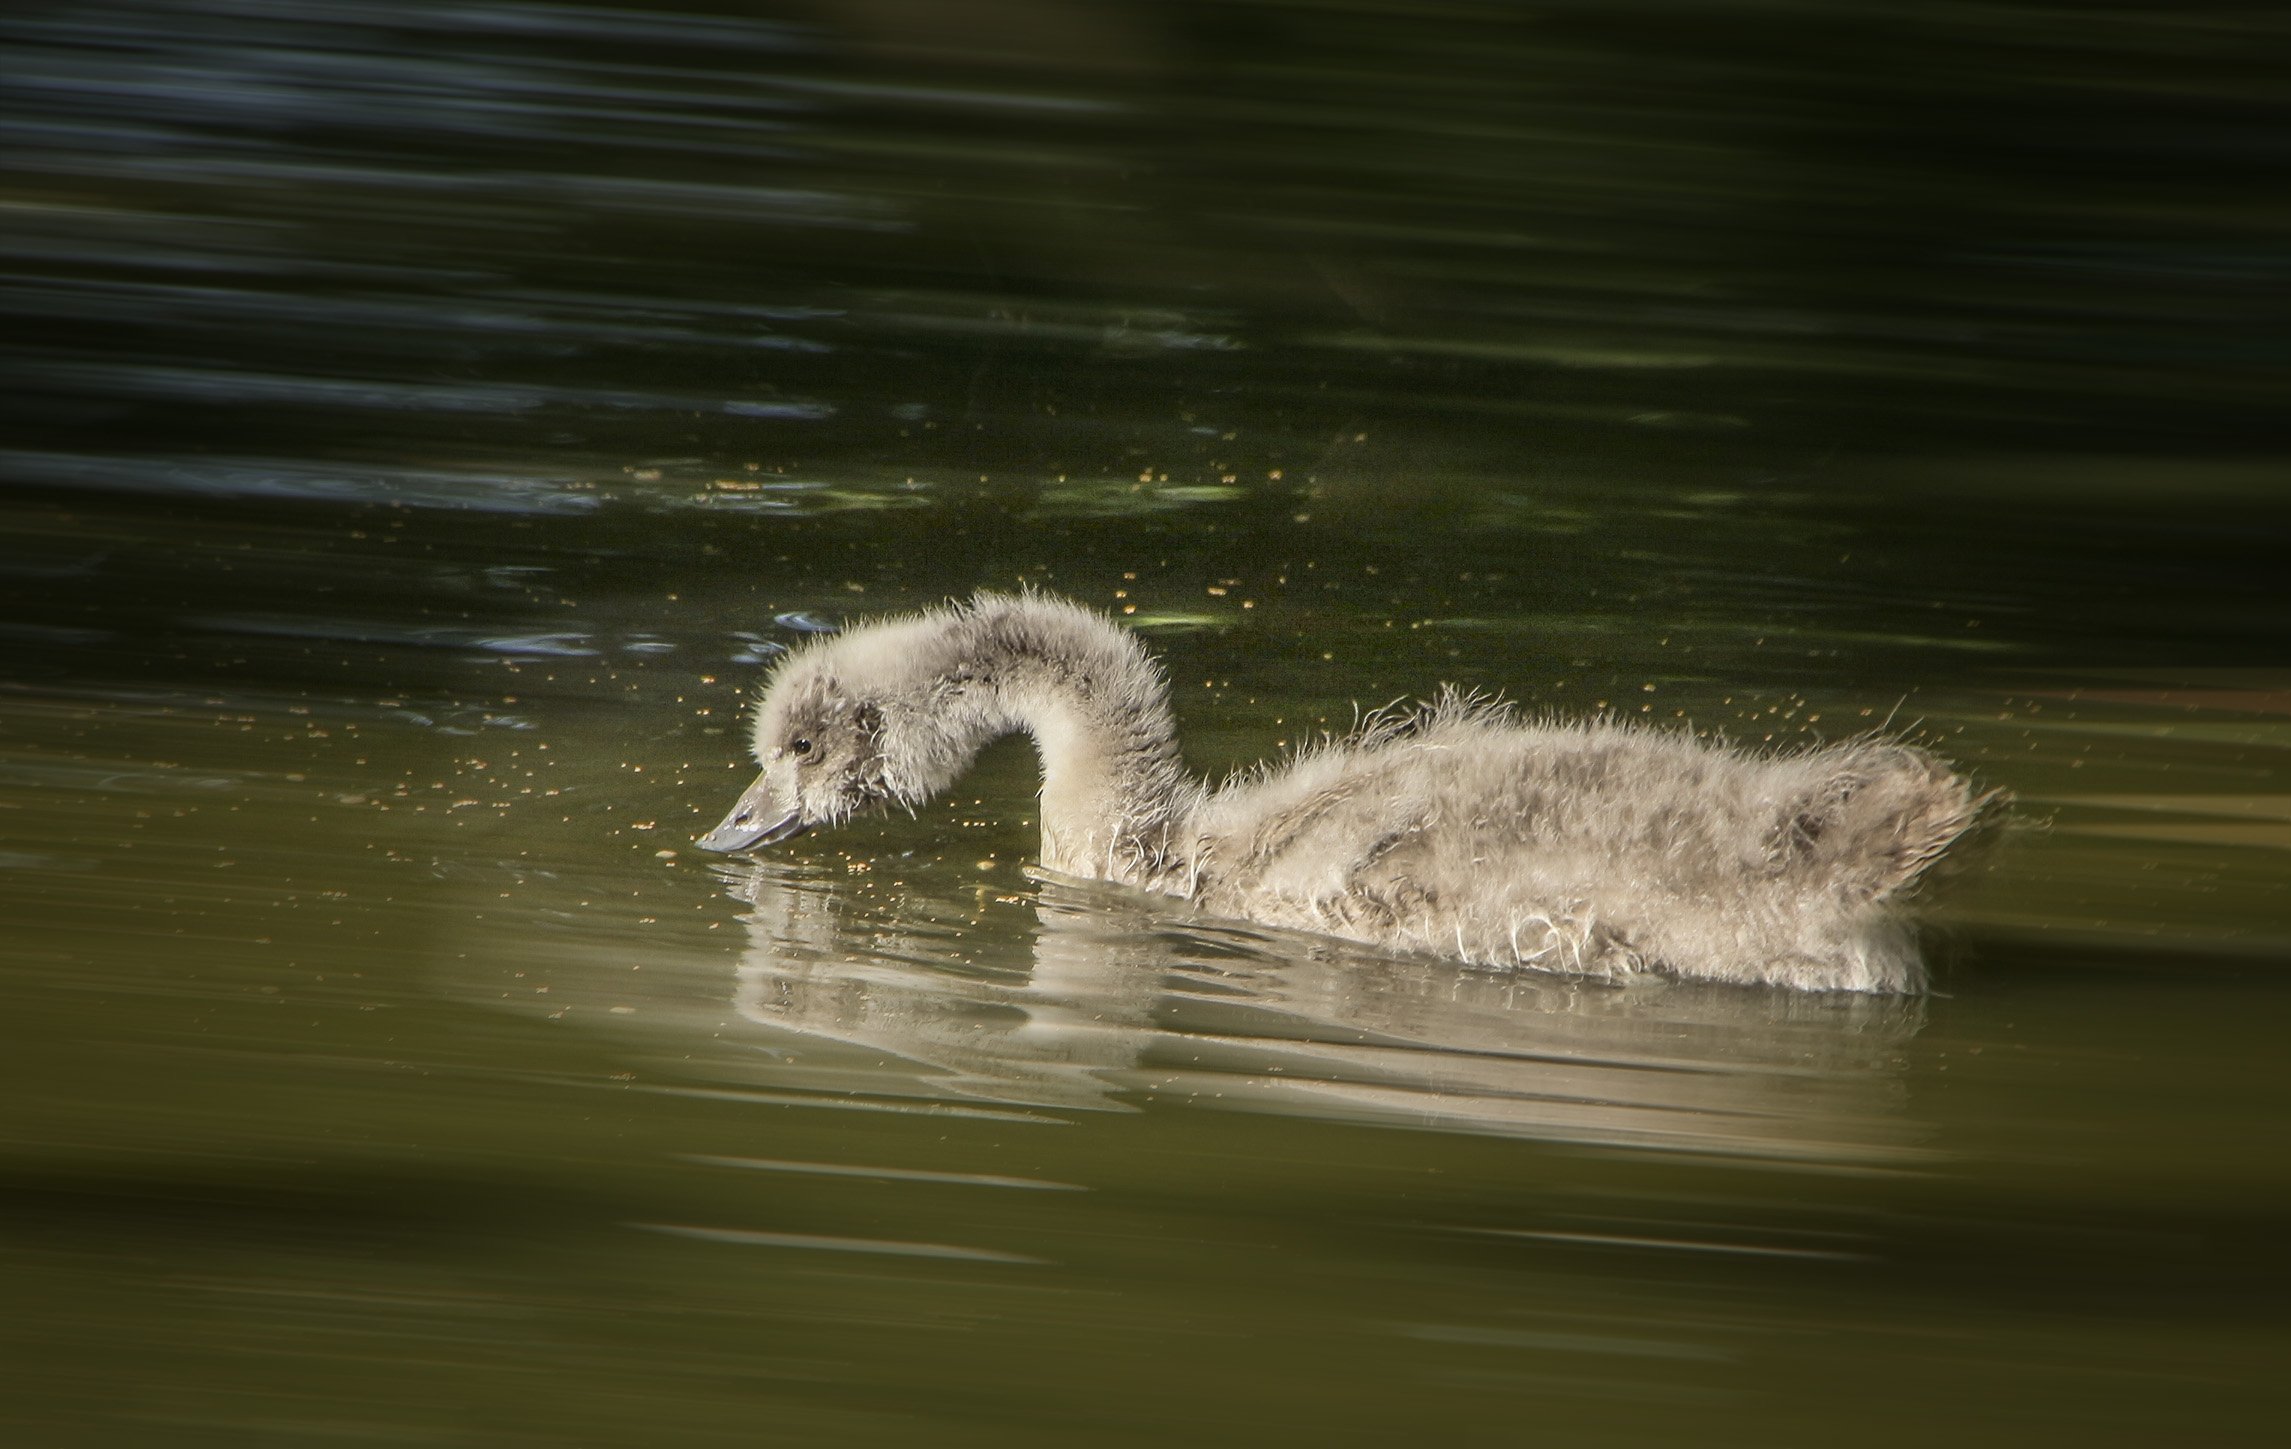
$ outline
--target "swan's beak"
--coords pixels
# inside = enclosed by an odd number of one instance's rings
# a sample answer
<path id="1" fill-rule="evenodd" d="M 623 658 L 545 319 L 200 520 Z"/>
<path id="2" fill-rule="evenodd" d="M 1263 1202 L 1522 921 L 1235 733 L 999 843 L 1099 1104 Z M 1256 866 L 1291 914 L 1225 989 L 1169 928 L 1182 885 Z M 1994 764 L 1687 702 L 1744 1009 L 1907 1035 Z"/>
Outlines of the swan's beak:
<path id="1" fill-rule="evenodd" d="M 794 810 L 782 810 L 773 800 L 768 780 L 760 777 L 743 795 L 725 819 L 696 842 L 700 848 L 717 852 L 734 852 L 787 840 L 807 827 Z"/>

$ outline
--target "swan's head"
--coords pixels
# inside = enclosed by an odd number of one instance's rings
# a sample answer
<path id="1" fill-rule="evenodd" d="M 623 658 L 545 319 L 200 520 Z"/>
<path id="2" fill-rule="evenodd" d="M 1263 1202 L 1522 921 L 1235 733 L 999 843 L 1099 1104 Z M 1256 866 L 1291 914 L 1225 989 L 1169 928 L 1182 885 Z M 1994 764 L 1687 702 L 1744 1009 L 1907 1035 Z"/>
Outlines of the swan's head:
<path id="1" fill-rule="evenodd" d="M 706 850 L 735 851 L 785 840 L 811 827 L 834 825 L 882 804 L 916 805 L 946 785 L 969 756 L 946 739 L 945 716 L 927 642 L 942 625 L 931 616 L 875 624 L 817 642 L 789 656 L 770 680 L 753 713 L 752 750 L 763 770 L 722 822 L 698 842 Z"/>
<path id="2" fill-rule="evenodd" d="M 893 798 L 883 754 L 884 710 L 879 702 L 854 691 L 831 672 L 792 666 L 777 677 L 757 706 L 752 745 L 762 771 L 724 820 L 698 843 L 707 850 L 734 851 L 787 839 L 810 827 L 836 824 Z"/>

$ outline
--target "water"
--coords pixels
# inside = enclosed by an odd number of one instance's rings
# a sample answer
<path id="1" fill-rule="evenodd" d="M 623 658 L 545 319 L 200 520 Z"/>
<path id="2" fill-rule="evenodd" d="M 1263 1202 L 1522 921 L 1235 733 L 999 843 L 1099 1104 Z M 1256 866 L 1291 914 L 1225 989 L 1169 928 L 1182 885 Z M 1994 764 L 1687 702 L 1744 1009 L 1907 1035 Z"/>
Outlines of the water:
<path id="1" fill-rule="evenodd" d="M 12 378 L 0 465 L 0 863 L 11 1073 L 0 1131 L 0 1425 L 33 1444 L 1508 1441 L 2259 1442 L 2282 1412 L 2286 1088 L 2273 1038 L 2286 987 L 2287 720 L 2281 224 L 2263 208 L 2271 21 L 2176 12 L 2065 20 L 1978 6 L 1845 17 L 1721 10 L 1002 4 L 938 11 L 851 2 L 778 12 L 101 3 L 10 14 L 1 277 Z M 940 805 L 725 863 L 690 848 L 745 780 L 740 702 L 777 651 L 839 620 L 1027 581 L 1121 613 L 1169 664 L 1192 763 L 1222 771 L 1444 680 L 1782 743 L 1889 726 L 1954 756 L 2015 804 L 1931 893 L 1936 995 L 1881 1002 L 1510 976 L 1175 915 L 1130 895 L 1030 877 L 1032 758 L 1004 745 Z"/>

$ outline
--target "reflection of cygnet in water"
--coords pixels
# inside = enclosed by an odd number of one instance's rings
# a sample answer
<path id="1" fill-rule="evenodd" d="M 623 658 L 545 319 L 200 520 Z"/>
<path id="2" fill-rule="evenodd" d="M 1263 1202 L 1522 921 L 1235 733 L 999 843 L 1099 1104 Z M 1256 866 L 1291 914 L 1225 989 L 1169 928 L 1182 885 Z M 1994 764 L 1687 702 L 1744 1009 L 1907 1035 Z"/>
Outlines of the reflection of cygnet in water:
<path id="1" fill-rule="evenodd" d="M 739 1014 L 766 1031 L 774 1084 L 859 1094 L 1072 1109 L 1118 1109 L 1141 1097 L 1180 1098 L 1237 1110 L 1531 1138 L 1851 1163 L 1897 1159 L 1915 1128 L 1901 1116 L 1900 1052 L 1923 1016 L 1919 999 L 1748 993 L 1686 985 L 1626 990 L 1416 958 L 1394 960 L 1325 939 L 1154 917 L 1144 899 L 1088 883 L 1043 882 L 1034 924 L 991 926 L 971 902 L 908 891 L 881 912 L 813 872 L 753 861 L 727 873 L 752 910 L 734 998 Z M 1032 938 L 1003 939 L 994 954 L 1019 966 L 980 966 L 970 950 L 1014 925 Z"/>
<path id="2" fill-rule="evenodd" d="M 1157 942 L 1106 930 L 1070 931 L 1036 944 L 1012 943 L 1013 967 L 971 966 L 962 945 L 976 925 L 960 904 L 912 894 L 901 897 L 898 917 L 879 916 L 807 873 L 754 860 L 730 875 L 734 893 L 754 907 L 744 918 L 749 940 L 737 972 L 734 1008 L 750 1021 L 803 1037 L 794 1066 L 774 1072 L 779 1081 L 828 1088 L 983 1099 L 1027 1105 L 1120 1109 L 1106 1071 L 1129 1066 L 1136 1055 L 1159 979 Z"/>
<path id="3" fill-rule="evenodd" d="M 1980 804 L 1967 781 L 1927 752 L 1871 738 L 1785 755 L 1750 755 L 1675 733 L 1598 721 L 1521 723 L 1504 708 L 1451 695 L 1418 711 L 1375 716 L 1355 733 L 1211 789 L 1188 776 L 1180 761 L 1165 679 L 1134 636 L 1084 607 L 1046 597 L 981 594 L 967 603 L 868 625 L 796 650 L 777 671 L 755 715 L 753 746 L 764 772 L 702 845 L 727 852 L 770 843 L 888 802 L 913 807 L 948 787 L 989 741 L 1024 730 L 1042 756 L 1042 862 L 1050 870 L 1184 898 L 1207 913 L 1487 964 L 1613 978 L 1644 971 L 1712 981 L 1773 983 L 1814 990 L 1907 991 L 1921 986 L 1924 970 L 1895 900 L 1972 821 Z"/>

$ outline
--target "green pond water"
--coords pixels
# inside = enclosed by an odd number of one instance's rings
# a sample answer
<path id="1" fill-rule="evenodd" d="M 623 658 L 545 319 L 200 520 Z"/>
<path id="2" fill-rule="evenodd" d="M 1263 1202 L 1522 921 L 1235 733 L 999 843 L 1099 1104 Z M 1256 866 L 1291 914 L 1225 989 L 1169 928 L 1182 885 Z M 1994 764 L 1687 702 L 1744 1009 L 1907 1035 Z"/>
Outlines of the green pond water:
<path id="1" fill-rule="evenodd" d="M 2291 872 L 2283 220 L 2264 175 L 2286 132 L 2278 23 L 2243 11 L 1205 3 L 835 1 L 752 9 L 105 2 L 17 7 L 0 21 L 0 350 L 0 985 L 8 1010 L 0 1136 L 0 1438 L 18 1445 L 2268 1443 L 2285 1414 Z M 729 860 L 692 848 L 747 780 L 742 706 L 779 651 L 841 621 L 1026 582 L 1122 616 L 1168 665 L 1191 764 L 1218 774 L 1446 682 L 1782 746 L 1881 727 L 1930 745 L 2013 798 L 1923 892 L 1934 993 L 1884 1000 L 1499 973 L 1190 917 L 1145 897 L 1032 876 L 1034 758 L 1009 742 L 937 805 Z"/>

